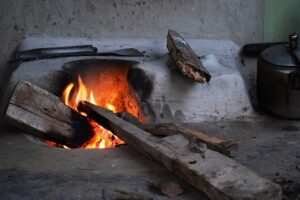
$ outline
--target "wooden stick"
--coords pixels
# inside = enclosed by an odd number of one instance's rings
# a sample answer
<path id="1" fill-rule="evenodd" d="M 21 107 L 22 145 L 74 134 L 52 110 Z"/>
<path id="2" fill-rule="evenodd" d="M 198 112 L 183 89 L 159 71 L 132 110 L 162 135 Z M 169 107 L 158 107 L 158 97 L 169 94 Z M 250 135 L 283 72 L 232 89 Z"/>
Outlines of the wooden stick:
<path id="1" fill-rule="evenodd" d="M 153 126 L 148 126 L 142 127 L 142 129 L 153 134 L 168 135 L 180 134 L 185 135 L 196 138 L 197 139 L 206 144 L 208 148 L 216 151 L 230 157 L 236 157 L 238 152 L 238 144 L 233 141 L 229 140 L 216 136 L 211 135 L 207 133 L 191 128 L 188 127 L 184 125 L 180 124 L 168 123 L 170 124 L 160 124 Z"/>
<path id="2" fill-rule="evenodd" d="M 211 76 L 207 70 L 203 65 L 201 61 L 190 46 L 189 45 L 178 33 L 172 30 L 168 30 L 167 41 L 167 47 L 169 51 L 169 54 L 174 61 L 175 61 L 176 65 L 180 71 L 191 79 L 198 82 L 202 83 L 209 82 Z"/>
<path id="3" fill-rule="evenodd" d="M 279 186 L 274 183 L 259 176 L 237 162 L 212 150 L 207 149 L 205 159 L 201 158 L 198 153 L 195 153 L 189 150 L 188 140 L 181 135 L 175 135 L 166 137 L 162 139 L 153 136 L 149 133 L 125 121 L 118 117 L 112 112 L 89 103 L 85 102 L 80 104 L 79 110 L 83 111 L 89 115 L 92 119 L 111 131 L 131 146 L 142 153 L 162 163 L 166 168 L 206 194 L 213 200 L 239 200 L 258 199 L 269 200 L 280 199 L 281 190 Z"/>
<path id="4" fill-rule="evenodd" d="M 117 113 L 117 115 L 126 121 L 127 121 L 152 134 L 153 135 L 161 137 L 168 136 L 176 134 L 181 134 L 185 136 L 192 137 L 192 139 L 196 139 L 206 144 L 208 148 L 216 151 L 230 157 L 236 157 L 238 152 L 238 144 L 233 141 L 229 140 L 216 136 L 211 135 L 192 128 L 187 127 L 186 125 L 180 124 L 171 123 L 161 124 L 146 124 L 146 125 L 139 122 L 138 119 L 131 115 L 125 112 L 121 112 L 123 113 Z"/>
<path id="5" fill-rule="evenodd" d="M 16 87 L 11 98 L 5 114 L 6 120 L 10 123 L 31 134 L 42 139 L 48 140 L 72 147 L 78 147 L 85 143 L 88 139 L 92 137 L 92 131 L 87 118 L 81 115 L 67 106 L 56 96 L 28 82 L 19 82 Z"/>

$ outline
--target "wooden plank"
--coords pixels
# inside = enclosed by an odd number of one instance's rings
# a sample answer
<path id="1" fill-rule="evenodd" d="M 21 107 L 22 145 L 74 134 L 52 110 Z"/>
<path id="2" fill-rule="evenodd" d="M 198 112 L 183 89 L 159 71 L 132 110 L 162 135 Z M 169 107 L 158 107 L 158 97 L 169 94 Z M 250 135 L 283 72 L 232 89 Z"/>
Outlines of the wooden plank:
<path id="1" fill-rule="evenodd" d="M 6 111 L 5 117 L 8 122 L 33 135 L 43 139 L 48 140 L 72 147 L 78 147 L 85 143 L 88 139 L 92 137 L 92 131 L 87 118 L 81 115 L 77 112 L 68 107 L 56 96 L 26 81 L 17 84 Z"/>
<path id="2" fill-rule="evenodd" d="M 161 139 L 153 136 L 149 133 L 125 121 L 118 117 L 110 111 L 96 106 L 89 103 L 85 102 L 79 105 L 79 109 L 85 112 L 94 120 L 106 128 L 110 130 L 128 144 L 133 147 L 138 151 L 160 162 L 170 171 L 182 178 L 190 184 L 202 191 L 213 200 L 247 200 L 252 199 L 263 200 L 280 199 L 281 190 L 279 186 L 274 183 L 259 176 L 237 162 L 217 152 L 208 149 L 204 160 L 198 153 L 190 151 L 187 139 L 180 135 L 174 135 Z"/>
<path id="3" fill-rule="evenodd" d="M 202 83 L 209 82 L 211 76 L 207 70 L 203 65 L 200 59 L 186 41 L 185 41 L 181 35 L 176 32 L 172 30 L 168 30 L 167 41 L 167 47 L 169 51 L 169 54 L 174 61 L 175 61 L 177 67 L 183 74 L 187 76 L 191 79 L 198 82 Z"/>

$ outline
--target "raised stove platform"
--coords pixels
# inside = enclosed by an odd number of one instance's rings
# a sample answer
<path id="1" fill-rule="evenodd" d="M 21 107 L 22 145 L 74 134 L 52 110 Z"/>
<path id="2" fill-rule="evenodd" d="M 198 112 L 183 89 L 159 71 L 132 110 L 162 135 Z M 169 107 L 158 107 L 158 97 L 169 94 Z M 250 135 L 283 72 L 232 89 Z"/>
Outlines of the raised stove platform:
<path id="1" fill-rule="evenodd" d="M 156 114 L 156 120 L 161 122 L 172 121 L 198 122 L 205 120 L 249 118 L 255 117 L 244 81 L 239 71 L 240 66 L 239 57 L 239 47 L 231 41 L 225 40 L 204 40 L 196 39 L 188 41 L 195 50 L 198 55 L 203 56 L 202 60 L 204 65 L 213 76 L 209 84 L 201 84 L 193 82 L 175 70 L 171 70 L 168 66 L 172 65 L 168 59 L 166 44 L 166 40 L 140 39 L 80 39 L 38 38 L 37 37 L 25 39 L 19 49 L 30 49 L 40 47 L 46 47 L 89 44 L 96 46 L 100 52 L 114 50 L 120 48 L 135 48 L 145 53 L 146 56 L 142 58 L 122 58 L 114 57 L 114 59 L 122 59 L 139 61 L 140 63 L 136 67 L 144 70 L 154 83 L 154 88 L 148 100 Z M 57 94 L 58 80 L 64 64 L 71 61 L 86 59 L 107 59 L 110 57 L 93 57 L 79 57 L 52 59 L 28 62 L 20 64 L 12 76 L 7 94 L 9 95 L 15 85 L 18 81 L 26 80 L 42 88 Z"/>

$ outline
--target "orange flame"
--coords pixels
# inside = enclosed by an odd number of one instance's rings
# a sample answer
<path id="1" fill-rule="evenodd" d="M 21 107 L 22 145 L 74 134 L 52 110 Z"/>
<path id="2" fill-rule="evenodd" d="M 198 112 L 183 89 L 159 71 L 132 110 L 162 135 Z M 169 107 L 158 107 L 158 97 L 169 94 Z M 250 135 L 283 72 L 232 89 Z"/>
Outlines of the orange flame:
<path id="1" fill-rule="evenodd" d="M 90 75 L 87 79 L 88 81 L 84 82 L 81 76 L 78 75 L 77 82 L 72 82 L 67 85 L 61 97 L 63 101 L 66 105 L 79 112 L 77 109 L 78 104 L 82 101 L 86 101 L 115 112 L 127 112 L 136 117 L 142 122 L 144 122 L 145 118 L 142 113 L 139 100 L 127 81 L 127 75 L 128 69 L 119 67 L 117 67 L 98 74 Z M 85 144 L 80 148 L 112 148 L 118 145 L 124 144 L 125 143 L 110 131 L 90 119 L 88 119 L 93 130 L 94 136 Z M 80 112 L 82 115 L 87 116 L 85 112 Z M 49 145 L 54 146 L 51 142 L 47 142 Z"/>

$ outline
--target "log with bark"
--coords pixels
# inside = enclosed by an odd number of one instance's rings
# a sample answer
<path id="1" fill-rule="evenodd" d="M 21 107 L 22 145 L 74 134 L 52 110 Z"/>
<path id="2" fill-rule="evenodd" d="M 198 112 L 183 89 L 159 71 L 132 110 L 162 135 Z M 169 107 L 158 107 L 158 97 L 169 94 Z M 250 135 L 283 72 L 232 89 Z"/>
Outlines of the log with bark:
<path id="1" fill-rule="evenodd" d="M 125 121 L 118 117 L 112 112 L 89 103 L 85 102 L 80 104 L 79 109 L 84 112 L 95 121 L 107 129 L 112 131 L 116 135 L 138 151 L 160 162 L 170 171 L 182 178 L 190 184 L 202 191 L 213 200 L 243 200 L 254 199 L 269 200 L 280 199 L 281 189 L 278 185 L 270 181 L 259 176 L 255 173 L 233 160 L 217 152 L 207 149 L 205 160 L 197 153 L 191 151 L 188 144 L 188 140 L 183 136 L 178 134 L 166 137 L 162 139 L 158 138 L 130 123 Z"/>
<path id="2" fill-rule="evenodd" d="M 87 118 L 81 115 L 67 106 L 56 96 L 28 82 L 21 82 L 17 84 L 7 107 L 5 117 L 8 122 L 16 126 L 30 134 L 42 139 L 47 140 L 71 147 L 79 147 L 91 138 L 93 133 L 88 121 Z"/>
<path id="3" fill-rule="evenodd" d="M 211 77 L 211 76 L 207 70 L 203 65 L 200 59 L 193 50 L 190 46 L 183 38 L 180 34 L 172 30 L 168 30 L 167 41 L 167 49 L 168 47 L 170 57 L 172 58 L 175 63 L 177 67 L 183 74 L 187 76 L 191 79 L 198 82 L 202 83 L 209 82 Z"/>

